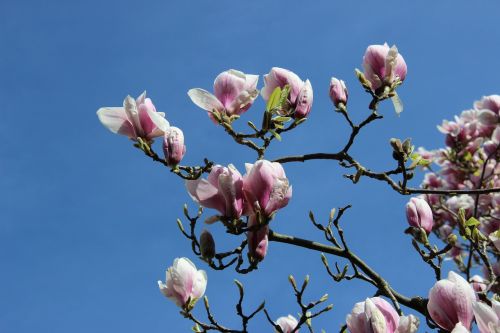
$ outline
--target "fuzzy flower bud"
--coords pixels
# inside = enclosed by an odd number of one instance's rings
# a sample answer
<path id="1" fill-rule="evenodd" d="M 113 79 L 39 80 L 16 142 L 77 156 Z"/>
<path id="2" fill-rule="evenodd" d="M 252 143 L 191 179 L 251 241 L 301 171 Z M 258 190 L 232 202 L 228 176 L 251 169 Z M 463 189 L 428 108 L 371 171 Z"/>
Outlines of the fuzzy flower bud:
<path id="1" fill-rule="evenodd" d="M 205 230 L 201 233 L 200 238 L 200 250 L 202 257 L 208 259 L 212 259 L 215 255 L 216 254 L 215 243 L 213 236 L 211 234 L 208 230 Z"/>

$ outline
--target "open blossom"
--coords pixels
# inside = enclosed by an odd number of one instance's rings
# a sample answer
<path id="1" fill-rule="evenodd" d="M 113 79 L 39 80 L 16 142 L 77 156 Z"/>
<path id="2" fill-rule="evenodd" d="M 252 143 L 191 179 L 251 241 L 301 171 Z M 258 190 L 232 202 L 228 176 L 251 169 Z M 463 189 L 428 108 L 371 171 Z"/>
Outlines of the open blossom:
<path id="1" fill-rule="evenodd" d="M 206 179 L 186 180 L 186 187 L 191 197 L 203 207 L 217 209 L 224 217 L 239 218 L 243 213 L 244 206 L 243 191 L 243 179 L 239 171 L 231 164 L 227 168 L 220 165 L 215 165 Z"/>
<path id="2" fill-rule="evenodd" d="M 364 74 L 366 78 L 371 84 L 372 91 L 375 91 L 379 88 L 386 85 L 391 85 L 394 81 L 398 79 L 402 82 L 405 78 L 407 73 L 407 66 L 403 57 L 398 52 L 396 46 L 389 47 L 387 43 L 383 45 L 369 45 L 363 58 L 363 62 Z"/>
<path id="3" fill-rule="evenodd" d="M 343 80 L 340 80 L 334 77 L 332 77 L 330 83 L 329 94 L 331 99 L 335 106 L 335 107 L 339 107 L 340 104 L 346 105 L 347 104 L 348 96 L 348 91 L 345 84 Z"/>
<path id="4" fill-rule="evenodd" d="M 489 110 L 493 112 L 498 115 L 500 115 L 500 95 L 491 95 L 489 96 L 484 96 L 481 100 L 474 103 L 474 107 L 479 110 L 485 110 L 483 109 Z"/>
<path id="5" fill-rule="evenodd" d="M 184 144 L 184 136 L 182 130 L 176 127 L 170 127 L 167 131 L 164 136 L 163 149 L 166 161 L 167 161 L 168 165 L 173 166 L 179 164 L 183 157 L 186 151 L 186 147 Z"/>
<path id="6" fill-rule="evenodd" d="M 304 118 L 310 113 L 313 101 L 313 92 L 311 84 L 309 80 L 303 81 L 294 73 L 286 69 L 275 67 L 273 67 L 268 74 L 264 76 L 265 85 L 261 93 L 263 98 L 267 101 L 273 92 L 278 87 L 282 88 L 286 85 L 290 85 L 290 92 L 288 100 L 291 108 L 296 109 L 292 117 L 299 118 Z"/>
<path id="7" fill-rule="evenodd" d="M 290 315 L 286 316 L 288 317 L 281 317 L 277 319 L 276 324 L 276 325 L 280 326 L 281 330 L 285 333 L 291 333 L 298 323 L 297 319 L 294 316 Z M 294 332 L 299 332 L 299 330 L 298 330 Z M 277 332 L 279 331 L 274 331 Z"/>
<path id="8" fill-rule="evenodd" d="M 423 228 L 428 234 L 432 231 L 433 225 L 434 224 L 432 211 L 428 203 L 424 199 L 417 197 L 412 197 L 406 205 L 406 213 L 408 222 L 410 226 Z"/>
<path id="9" fill-rule="evenodd" d="M 246 168 L 247 172 L 244 177 L 243 182 L 243 191 L 250 210 L 254 212 L 259 212 L 269 218 L 273 213 L 287 205 L 292 195 L 292 187 L 286 177 L 285 172 L 281 164 L 276 162 L 272 162 L 265 160 L 260 160 L 252 164 L 246 164 Z"/>
<path id="10" fill-rule="evenodd" d="M 231 69 L 221 73 L 216 78 L 214 84 L 214 94 L 199 88 L 190 89 L 187 94 L 195 104 L 208 112 L 209 117 L 216 123 L 217 123 L 211 112 L 215 110 L 228 116 L 236 115 L 240 115 L 247 111 L 253 103 L 258 94 L 257 85 L 258 79 L 258 75 L 245 74 L 239 71 Z"/>
<path id="11" fill-rule="evenodd" d="M 430 316 L 439 326 L 446 330 L 451 331 L 459 321 L 465 328 L 470 329 L 473 318 L 473 312 L 472 305 L 476 297 L 473 289 L 465 279 L 461 276 L 450 270 L 447 279 L 440 280 L 429 290 L 429 301 L 427 307 Z"/>
<path id="12" fill-rule="evenodd" d="M 165 114 L 161 112 L 157 112 L 150 98 L 146 98 L 146 92 L 144 92 L 135 100 L 130 96 L 126 97 L 123 103 L 123 107 L 105 107 L 101 108 L 97 111 L 97 115 L 102 124 L 114 133 L 125 135 L 134 140 L 141 138 L 149 141 L 156 137 L 163 136 L 169 127 L 169 123 L 165 118 Z"/>
<path id="13" fill-rule="evenodd" d="M 473 309 L 476 320 L 480 333 L 500 333 L 500 303 L 494 299 L 490 302 L 492 302 L 492 307 L 491 307 L 484 303 L 478 301 L 478 302 L 473 303 Z"/>
<path id="14" fill-rule="evenodd" d="M 198 299 L 204 295 L 207 283 L 207 276 L 204 270 L 197 270 L 196 266 L 187 258 L 175 258 L 173 265 L 166 272 L 166 282 L 158 281 L 158 283 L 160 290 L 165 296 L 173 301 L 177 306 L 181 307 L 192 308 Z"/>
<path id="15" fill-rule="evenodd" d="M 350 314 L 346 318 L 347 327 L 351 333 L 393 333 L 397 332 L 399 321 L 399 316 L 393 307 L 385 300 L 379 297 L 374 297 L 372 298 L 368 298 L 363 302 L 356 303 Z"/>

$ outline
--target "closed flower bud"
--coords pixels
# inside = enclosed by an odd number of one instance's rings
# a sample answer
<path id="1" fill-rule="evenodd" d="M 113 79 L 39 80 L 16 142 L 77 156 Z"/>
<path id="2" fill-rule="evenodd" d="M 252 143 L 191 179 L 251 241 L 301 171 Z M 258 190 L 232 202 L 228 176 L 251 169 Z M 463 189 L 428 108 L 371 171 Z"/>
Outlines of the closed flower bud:
<path id="1" fill-rule="evenodd" d="M 344 107 L 347 103 L 348 97 L 348 91 L 345 84 L 343 80 L 340 80 L 336 78 L 332 77 L 330 83 L 329 93 L 330 97 L 336 108 L 340 108 L 341 103 Z"/>
<path id="2" fill-rule="evenodd" d="M 281 329 L 283 333 L 290 333 L 294 330 L 298 323 L 297 319 L 291 315 L 286 316 L 288 317 L 281 317 L 277 319 L 276 324 L 276 325 L 280 326 Z M 299 332 L 299 329 L 294 332 Z M 274 332 L 278 332 L 277 330 Z"/>
<path id="3" fill-rule="evenodd" d="M 255 229 L 247 232 L 248 251 L 249 257 L 253 259 L 253 260 L 262 261 L 267 254 L 268 246 L 268 240 L 269 226 L 265 225 L 259 226 L 259 222 L 257 216 L 251 215 L 248 220 L 248 228 L 254 227 Z"/>
<path id="4" fill-rule="evenodd" d="M 398 52 L 396 46 L 389 47 L 386 42 L 384 45 L 370 45 L 367 49 L 364 56 L 363 61 L 364 74 L 366 78 L 371 84 L 371 88 L 374 92 L 380 88 L 386 86 L 391 86 L 395 80 L 404 81 L 407 73 L 407 67 L 404 58 Z"/>
<path id="5" fill-rule="evenodd" d="M 434 223 L 432 210 L 428 204 L 424 199 L 417 197 L 412 197 L 406 206 L 406 213 L 408 222 L 410 226 L 423 228 L 428 235 L 432 230 Z"/>
<path id="6" fill-rule="evenodd" d="M 160 290 L 165 296 L 173 301 L 178 306 L 188 310 L 192 309 L 197 301 L 199 299 L 204 295 L 207 283 L 207 276 L 204 270 L 197 270 L 196 266 L 187 258 L 176 258 L 174 261 L 173 266 L 169 267 L 166 273 L 166 282 L 158 281 L 158 283 Z"/>
<path id="7" fill-rule="evenodd" d="M 473 289 L 465 279 L 461 276 L 450 270 L 447 279 L 440 280 L 429 290 L 429 299 L 427 307 L 430 317 L 442 328 L 449 331 L 453 330 L 456 324 L 460 322 L 466 329 L 470 329 L 473 318 L 473 310 L 472 305 L 476 297 Z"/>
<path id="8" fill-rule="evenodd" d="M 175 127 L 170 127 L 168 131 L 164 134 L 163 149 L 166 161 L 169 166 L 174 166 L 180 163 L 186 151 L 186 147 L 184 144 L 184 137 L 183 132 L 179 128 Z"/>
<path id="9" fill-rule="evenodd" d="M 216 252 L 215 247 L 215 242 L 213 237 L 209 231 L 205 230 L 201 233 L 200 238 L 200 251 L 203 258 L 207 259 L 211 259 L 215 256 Z"/>

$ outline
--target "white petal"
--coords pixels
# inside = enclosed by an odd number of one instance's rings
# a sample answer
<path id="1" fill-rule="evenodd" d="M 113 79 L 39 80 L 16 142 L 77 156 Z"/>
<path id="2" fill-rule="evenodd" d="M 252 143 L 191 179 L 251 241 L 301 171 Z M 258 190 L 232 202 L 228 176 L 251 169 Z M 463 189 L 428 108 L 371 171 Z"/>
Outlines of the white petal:
<path id="1" fill-rule="evenodd" d="M 97 115 L 101 123 L 111 131 L 111 132 L 126 135 L 130 137 L 135 137 L 134 129 L 132 125 L 128 119 L 124 108 L 118 107 L 104 107 L 97 110 Z"/>
<path id="2" fill-rule="evenodd" d="M 221 102 L 213 95 L 207 91 L 199 88 L 198 88 L 188 90 L 188 95 L 194 103 L 199 107 L 207 111 L 211 111 L 215 110 L 222 111 L 224 108 Z"/>

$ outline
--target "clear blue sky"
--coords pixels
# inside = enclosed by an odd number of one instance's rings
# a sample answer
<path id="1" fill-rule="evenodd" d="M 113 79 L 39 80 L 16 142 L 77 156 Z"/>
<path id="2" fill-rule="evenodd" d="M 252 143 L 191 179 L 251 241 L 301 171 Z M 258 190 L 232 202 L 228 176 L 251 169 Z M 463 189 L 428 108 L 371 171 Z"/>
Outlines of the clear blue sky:
<path id="1" fill-rule="evenodd" d="M 206 114 L 191 103 L 186 93 L 191 87 L 211 88 L 214 77 L 223 70 L 234 68 L 253 74 L 265 74 L 273 65 L 288 68 L 312 82 L 315 98 L 309 121 L 269 149 L 269 158 L 290 154 L 338 150 L 347 134 L 347 127 L 333 110 L 327 94 L 329 78 L 334 75 L 345 80 L 350 90 L 350 111 L 357 121 L 367 114 L 368 99 L 354 78 L 353 69 L 360 66 L 364 50 L 368 44 L 395 43 L 408 62 L 408 77 L 399 91 L 406 108 L 399 119 L 388 104 L 381 109 L 386 118 L 364 131 L 353 150 L 362 162 L 379 171 L 392 163 L 388 141 L 391 137 L 412 137 L 416 144 L 430 148 L 442 146 L 443 139 L 436 129 L 438 123 L 469 107 L 483 95 L 500 93 L 498 1 L 489 1 L 289 1 L 67 1 L 35 1 L 3 0 L 0 4 L 0 96 L 2 100 L 0 130 L 0 332 L 188 332 L 191 325 L 179 316 L 176 307 L 159 293 L 156 283 L 175 257 L 188 256 L 202 269 L 207 266 L 191 254 L 188 242 L 181 238 L 175 223 L 186 201 L 194 208 L 181 180 L 142 156 L 125 137 L 113 135 L 100 125 L 94 112 L 101 106 L 120 105 L 127 93 L 136 96 L 145 90 L 171 122 L 184 130 L 187 146 L 186 163 L 198 163 L 204 156 L 223 164 L 232 162 L 243 172 L 245 162 L 253 162 L 253 153 L 244 151 L 208 120 Z M 405 295 L 426 294 L 433 283 L 433 272 L 418 260 L 407 237 L 402 234 L 406 226 L 403 204 L 408 200 L 390 191 L 385 185 L 364 178 L 356 187 L 343 178 L 335 162 L 314 162 L 285 166 L 295 193 L 288 207 L 280 211 L 273 225 L 276 231 L 319 240 L 322 236 L 312 229 L 306 217 L 309 209 L 326 218 L 330 208 L 353 203 L 353 208 L 344 218 L 345 230 L 353 248 Z M 319 255 L 272 242 L 267 257 L 257 272 L 241 277 L 232 271 L 210 272 L 207 293 L 217 318 L 230 327 L 236 320 L 233 306 L 238 297 L 232 279 L 239 278 L 247 288 L 246 306 L 255 306 L 265 299 L 274 317 L 298 312 L 286 276 L 293 274 L 299 279 L 310 272 L 310 298 L 329 293 L 335 310 L 315 321 L 315 328 L 336 332 L 354 303 L 372 295 L 373 289 L 360 282 L 333 283 L 324 273 Z M 221 249 L 235 243 L 214 226 L 217 243 Z M 272 332 L 262 316 L 253 324 L 251 332 Z M 259 119 L 264 105 L 260 100 L 243 119 Z"/>

